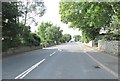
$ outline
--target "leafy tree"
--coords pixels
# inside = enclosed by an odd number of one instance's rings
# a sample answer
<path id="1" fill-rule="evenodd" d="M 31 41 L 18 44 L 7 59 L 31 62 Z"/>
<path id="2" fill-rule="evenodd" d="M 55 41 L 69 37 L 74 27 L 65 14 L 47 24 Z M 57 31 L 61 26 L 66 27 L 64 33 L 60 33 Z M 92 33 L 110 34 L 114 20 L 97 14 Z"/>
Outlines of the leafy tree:
<path id="1" fill-rule="evenodd" d="M 21 41 L 21 45 L 25 45 L 23 46 L 28 45 L 29 45 L 29 39 L 31 30 L 30 32 L 30 26 L 26 26 L 22 23 L 19 23 L 18 30 L 19 33 L 18 36 Z"/>
<path id="2" fill-rule="evenodd" d="M 19 30 L 18 39 L 20 39 L 22 47 L 23 46 L 39 46 L 41 41 L 40 37 L 35 33 L 31 33 L 30 28 L 30 26 L 26 26 L 22 23 L 19 23 L 19 27 L 18 28 Z"/>
<path id="3" fill-rule="evenodd" d="M 65 42 L 63 43 L 68 42 L 72 39 L 70 38 L 72 38 L 70 34 L 64 34 L 62 37 L 62 42 Z"/>
<path id="4" fill-rule="evenodd" d="M 19 34 L 18 31 L 18 26 L 17 22 L 18 18 L 20 15 L 19 11 L 18 10 L 17 2 L 2 2 L 2 26 L 3 24 L 2 33 L 2 39 L 3 37 L 2 43 L 3 41 L 2 46 L 3 50 L 5 50 L 11 47 L 15 47 L 17 45 L 19 46 L 20 43 L 19 42 L 20 42 L 18 38 L 17 40 L 17 35 Z M 14 41 L 19 41 L 17 42 Z M 19 43 L 17 44 L 15 43 Z"/>
<path id="5" fill-rule="evenodd" d="M 43 1 L 41 0 L 31 0 L 33 1 L 30 0 L 25 1 L 27 2 L 23 1 L 24 2 L 20 1 L 18 5 L 20 6 L 18 7 L 20 12 L 21 12 L 23 20 L 24 20 L 24 22 L 25 26 L 28 20 L 32 22 L 28 24 L 30 24 L 34 22 L 35 22 L 36 26 L 38 22 L 36 21 L 35 17 L 39 17 L 43 16 L 46 10 L 46 8 Z"/>
<path id="6" fill-rule="evenodd" d="M 118 18 L 120 14 L 118 13 L 120 12 L 119 8 L 120 2 L 62 2 L 64 1 L 60 2 L 60 7 L 61 21 L 65 23 L 70 23 L 70 27 L 77 28 L 78 28 L 82 31 L 84 35 L 83 35 L 84 37 L 83 38 L 89 41 L 92 40 L 94 40 L 99 34 L 100 29 L 103 28 L 109 28 L 110 26 L 110 24 L 113 20 L 113 16 L 116 15 L 117 15 Z"/>
<path id="7" fill-rule="evenodd" d="M 36 46 L 40 45 L 40 38 L 35 34 L 31 34 L 30 27 L 31 26 L 27 26 L 24 24 L 19 22 L 19 18 L 21 15 L 20 11 L 18 10 L 19 6 L 18 8 L 18 3 L 16 2 L 3 2 L 2 5 L 2 26 L 3 24 L 2 32 L 3 36 L 2 34 L 2 51 L 6 51 L 7 49 L 12 48 L 23 46 Z M 32 39 L 32 43 L 31 41 Z"/>
<path id="8" fill-rule="evenodd" d="M 60 40 L 60 39 L 62 36 L 62 30 L 59 29 L 61 28 L 54 26 L 50 26 L 52 27 L 48 27 L 46 30 L 46 36 L 45 36 L 49 44 L 52 43 L 59 44 Z"/>
<path id="9" fill-rule="evenodd" d="M 29 39 L 29 43 L 28 41 L 29 46 L 39 46 L 41 42 L 41 40 L 39 36 L 35 33 L 30 33 L 30 36 L 28 37 Z"/>
<path id="10" fill-rule="evenodd" d="M 77 43 L 78 40 L 79 41 L 81 41 L 81 36 L 79 35 L 74 35 L 74 37 L 73 37 Z"/>
<path id="11" fill-rule="evenodd" d="M 48 44 L 47 43 L 45 35 L 47 27 L 51 27 L 53 25 L 49 22 L 47 22 L 45 23 L 43 22 L 39 25 L 37 33 L 40 37 L 41 38 L 41 42 L 44 44 Z"/>
<path id="12" fill-rule="evenodd" d="M 45 47 L 48 43 L 49 45 L 54 44 L 59 44 L 60 42 L 60 40 L 62 36 L 62 30 L 60 30 L 60 27 L 58 27 L 49 22 L 44 22 L 46 23 L 42 22 L 39 27 L 38 30 L 37 34 L 38 32 L 38 34 L 41 38 L 42 43 Z"/>

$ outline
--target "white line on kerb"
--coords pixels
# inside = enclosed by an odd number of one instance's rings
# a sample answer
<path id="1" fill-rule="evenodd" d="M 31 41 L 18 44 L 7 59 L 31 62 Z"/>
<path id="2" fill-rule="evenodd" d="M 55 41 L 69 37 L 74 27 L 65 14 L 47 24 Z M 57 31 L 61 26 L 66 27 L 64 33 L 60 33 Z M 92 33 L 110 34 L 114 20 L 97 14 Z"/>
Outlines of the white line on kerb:
<path id="1" fill-rule="evenodd" d="M 84 51 L 84 53 L 85 53 L 93 60 L 106 70 L 116 77 L 118 78 L 118 74 L 107 67 L 101 63 L 93 57 L 88 53 Z"/>
<path id="2" fill-rule="evenodd" d="M 85 53 L 93 60 L 97 63 L 107 71 L 111 73 L 113 75 L 118 78 L 118 73 L 115 72 L 110 69 L 97 60 L 84 50 L 84 54 Z M 79 45 L 78 43 L 79 47 L 81 46 Z"/>
<path id="3" fill-rule="evenodd" d="M 17 79 L 22 79 L 23 78 L 33 70 L 37 67 L 43 62 L 46 60 L 44 59 L 35 64 L 31 67 L 25 71 L 21 73 L 21 74 L 14 78 Z"/>
<path id="4" fill-rule="evenodd" d="M 53 52 L 53 53 L 48 56 L 51 56 L 53 55 L 57 52 Z"/>

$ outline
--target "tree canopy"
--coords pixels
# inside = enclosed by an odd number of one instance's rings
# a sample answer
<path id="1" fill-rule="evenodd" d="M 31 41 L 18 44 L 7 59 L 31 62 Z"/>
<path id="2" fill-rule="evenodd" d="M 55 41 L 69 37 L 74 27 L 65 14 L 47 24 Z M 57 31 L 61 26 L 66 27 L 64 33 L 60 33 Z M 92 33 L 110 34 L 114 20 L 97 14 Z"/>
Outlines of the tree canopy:
<path id="1" fill-rule="evenodd" d="M 2 51 L 6 51 L 7 49 L 12 48 L 23 46 L 39 46 L 41 41 L 40 37 L 36 34 L 31 33 L 30 28 L 30 26 L 26 26 L 25 23 L 21 23 L 19 20 L 19 16 L 20 17 L 25 13 L 22 13 L 19 8 L 19 3 L 21 2 L 2 2 Z M 24 12 L 24 10 L 22 11 Z"/>
<path id="2" fill-rule="evenodd" d="M 83 33 L 84 38 L 89 41 L 92 40 L 94 40 L 99 34 L 101 28 L 109 28 L 114 18 L 115 15 L 119 20 L 120 14 L 120 2 L 67 2 L 61 1 L 60 4 L 60 9 L 59 13 L 61 14 L 61 21 L 65 23 L 70 23 L 70 27 L 75 28 L 79 28 Z"/>
<path id="3" fill-rule="evenodd" d="M 81 36 L 79 35 L 74 35 L 73 37 L 77 43 L 77 41 L 81 41 Z"/>
<path id="4" fill-rule="evenodd" d="M 63 43 L 68 42 L 72 39 L 72 36 L 69 34 L 64 34 L 62 37 L 62 42 L 65 42 Z"/>
<path id="5" fill-rule="evenodd" d="M 47 22 L 42 22 L 39 26 L 37 33 L 38 33 L 38 34 L 41 38 L 42 43 L 46 45 L 47 44 L 59 44 L 60 40 L 62 36 L 62 29 L 61 31 L 60 27 L 57 26 L 52 24 L 53 23 Z"/>
<path id="6" fill-rule="evenodd" d="M 44 1 L 42 0 L 31 0 L 33 1 L 29 0 L 25 1 L 27 2 L 23 1 L 19 1 L 18 4 L 18 8 L 22 16 L 20 17 L 22 18 L 24 22 L 23 22 L 25 25 L 28 24 L 30 25 L 31 23 L 35 23 L 36 26 L 38 23 L 36 19 L 36 17 L 40 17 L 43 16 L 46 10 L 46 8 L 44 4 Z"/>

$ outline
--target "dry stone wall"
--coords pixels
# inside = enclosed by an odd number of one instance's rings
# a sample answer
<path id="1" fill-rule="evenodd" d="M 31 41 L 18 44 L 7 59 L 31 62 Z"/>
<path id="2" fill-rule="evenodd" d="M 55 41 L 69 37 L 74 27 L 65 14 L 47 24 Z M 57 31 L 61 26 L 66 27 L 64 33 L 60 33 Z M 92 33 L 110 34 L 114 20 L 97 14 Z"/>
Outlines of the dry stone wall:
<path id="1" fill-rule="evenodd" d="M 98 47 L 99 49 L 112 54 L 115 55 L 120 55 L 120 41 L 107 41 L 99 40 L 98 43 Z"/>

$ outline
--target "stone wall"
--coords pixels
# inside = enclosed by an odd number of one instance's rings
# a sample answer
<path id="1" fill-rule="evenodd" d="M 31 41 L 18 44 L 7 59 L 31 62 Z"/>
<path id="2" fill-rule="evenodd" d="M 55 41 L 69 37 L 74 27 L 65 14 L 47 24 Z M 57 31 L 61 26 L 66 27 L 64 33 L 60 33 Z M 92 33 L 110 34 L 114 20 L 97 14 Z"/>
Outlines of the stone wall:
<path id="1" fill-rule="evenodd" d="M 119 54 L 120 56 L 120 41 L 107 41 L 99 40 L 98 43 L 98 47 L 99 49 L 112 54 L 114 55 L 118 55 Z"/>
<path id="2" fill-rule="evenodd" d="M 5 56 L 16 54 L 26 52 L 39 49 L 42 49 L 42 46 L 36 46 L 38 47 L 33 46 L 31 47 L 24 47 L 16 48 L 12 48 L 6 51 L 7 52 L 2 52 L 2 56 L 4 57 Z"/>

